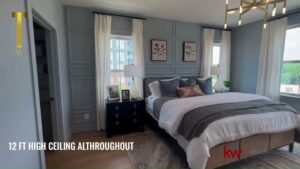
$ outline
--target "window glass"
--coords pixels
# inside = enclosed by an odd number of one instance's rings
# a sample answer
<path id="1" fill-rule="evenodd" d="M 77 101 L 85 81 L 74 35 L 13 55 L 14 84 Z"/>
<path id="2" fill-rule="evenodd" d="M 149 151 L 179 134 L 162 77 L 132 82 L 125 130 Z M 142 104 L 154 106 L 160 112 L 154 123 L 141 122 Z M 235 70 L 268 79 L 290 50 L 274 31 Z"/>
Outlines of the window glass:
<path id="1" fill-rule="evenodd" d="M 135 59 L 134 55 L 133 46 L 133 42 L 131 38 L 132 37 L 123 37 L 113 36 L 111 37 L 110 50 L 111 50 L 110 55 L 110 64 L 111 80 L 111 84 L 114 85 L 119 85 L 121 89 L 125 89 L 129 88 L 129 78 L 125 78 L 124 75 L 124 66 L 130 64 L 134 64 Z"/>
<path id="2" fill-rule="evenodd" d="M 291 29 L 288 29 L 286 33 L 285 45 L 283 61 L 282 67 L 281 80 L 281 84 L 280 91 L 284 93 L 296 94 L 300 94 L 300 45 L 299 47 L 300 41 L 300 28 L 295 28 Z"/>
<path id="3" fill-rule="evenodd" d="M 214 44 L 213 47 L 213 64 L 212 62 L 213 66 L 215 66 L 219 65 L 220 61 L 221 47 L 221 45 L 219 44 Z"/>

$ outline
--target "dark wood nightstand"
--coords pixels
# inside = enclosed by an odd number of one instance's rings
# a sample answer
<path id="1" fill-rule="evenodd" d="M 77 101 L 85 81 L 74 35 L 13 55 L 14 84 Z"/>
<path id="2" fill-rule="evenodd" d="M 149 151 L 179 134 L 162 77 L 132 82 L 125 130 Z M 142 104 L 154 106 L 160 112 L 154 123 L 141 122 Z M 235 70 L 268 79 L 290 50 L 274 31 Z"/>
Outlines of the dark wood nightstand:
<path id="1" fill-rule="evenodd" d="M 128 132 L 137 131 L 143 132 L 144 130 L 144 120 L 145 106 L 145 102 L 144 100 L 140 100 L 122 101 L 118 100 L 116 101 L 106 101 L 106 130 L 107 136 L 108 138 L 115 134 L 128 133 Z"/>

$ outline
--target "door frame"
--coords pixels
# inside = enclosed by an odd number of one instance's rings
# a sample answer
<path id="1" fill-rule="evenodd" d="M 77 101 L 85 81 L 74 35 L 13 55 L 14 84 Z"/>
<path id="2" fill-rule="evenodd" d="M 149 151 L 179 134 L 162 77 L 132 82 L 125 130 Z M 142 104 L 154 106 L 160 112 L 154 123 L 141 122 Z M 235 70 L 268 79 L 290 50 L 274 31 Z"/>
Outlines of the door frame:
<path id="1" fill-rule="evenodd" d="M 52 128 L 53 136 L 53 141 L 64 141 L 63 125 L 62 108 L 61 93 L 60 89 L 59 66 L 58 55 L 57 34 L 56 29 L 33 8 L 30 6 L 28 12 L 30 16 L 28 20 L 30 29 L 31 44 L 32 62 L 32 68 L 33 80 L 35 84 L 34 88 L 36 95 L 36 103 L 39 108 L 38 114 L 39 112 L 38 118 L 41 118 L 40 104 L 37 71 L 36 56 L 34 39 L 34 35 L 33 22 L 37 23 L 45 29 L 47 54 L 48 67 L 49 77 L 50 88 L 50 94 L 54 99 L 53 103 L 51 103 Z M 40 128 L 38 129 L 42 131 L 42 124 L 37 126 Z M 40 140 L 43 140 L 43 136 L 41 136 Z"/>

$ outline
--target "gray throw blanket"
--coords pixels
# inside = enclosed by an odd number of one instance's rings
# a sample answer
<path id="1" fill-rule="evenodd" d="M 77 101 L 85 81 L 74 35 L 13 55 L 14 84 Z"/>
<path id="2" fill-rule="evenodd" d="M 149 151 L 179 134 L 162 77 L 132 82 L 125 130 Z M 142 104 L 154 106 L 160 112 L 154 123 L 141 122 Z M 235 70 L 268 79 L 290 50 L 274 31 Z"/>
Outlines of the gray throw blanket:
<path id="1" fill-rule="evenodd" d="M 166 103 L 166 102 L 174 99 L 178 99 L 178 97 L 161 97 L 157 99 L 156 99 L 153 104 L 153 113 L 156 118 L 159 119 L 161 109 L 164 103 Z"/>
<path id="2" fill-rule="evenodd" d="M 271 101 L 267 100 L 256 100 L 252 101 L 232 103 L 229 103 L 213 105 L 202 107 L 197 108 L 185 114 L 177 131 L 188 140 L 190 140 L 201 135 L 208 125 L 217 120 L 232 116 L 250 114 L 261 114 L 270 112 L 283 111 L 294 112 L 295 114 L 299 114 L 298 112 L 286 104 L 282 103 L 275 103 Z"/>

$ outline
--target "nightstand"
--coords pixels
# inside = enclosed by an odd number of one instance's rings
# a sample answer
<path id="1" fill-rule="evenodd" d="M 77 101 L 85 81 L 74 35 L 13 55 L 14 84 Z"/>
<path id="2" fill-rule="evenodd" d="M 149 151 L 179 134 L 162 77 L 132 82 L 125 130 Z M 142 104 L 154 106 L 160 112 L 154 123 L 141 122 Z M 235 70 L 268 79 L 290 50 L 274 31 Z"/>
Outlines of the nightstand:
<path id="1" fill-rule="evenodd" d="M 144 100 L 140 100 L 122 101 L 118 100 L 116 101 L 106 101 L 106 130 L 107 136 L 108 138 L 115 134 L 127 133 L 129 132 L 138 131 L 143 132 L 144 130 L 144 120 L 145 106 L 145 102 Z"/>

